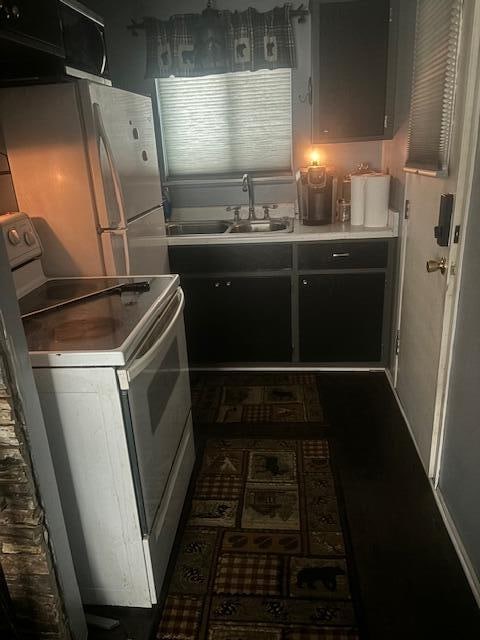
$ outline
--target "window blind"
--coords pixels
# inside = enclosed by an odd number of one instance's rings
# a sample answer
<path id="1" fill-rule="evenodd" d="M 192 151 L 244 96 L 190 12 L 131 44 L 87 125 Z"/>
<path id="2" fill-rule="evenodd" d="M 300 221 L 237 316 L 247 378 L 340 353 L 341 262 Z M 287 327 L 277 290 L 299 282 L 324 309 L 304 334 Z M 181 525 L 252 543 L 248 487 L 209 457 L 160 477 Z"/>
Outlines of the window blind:
<path id="1" fill-rule="evenodd" d="M 445 175 L 448 171 L 448 161 L 454 104 L 458 47 L 461 13 L 461 0 L 418 0 L 414 58 L 413 79 L 408 138 L 408 154 L 405 170 L 431 175 Z"/>
<path id="2" fill-rule="evenodd" d="M 189 78 L 161 78 L 156 81 L 162 133 L 162 140 L 167 176 L 171 178 L 213 175 L 236 175 L 247 171 L 274 174 L 291 171 L 292 119 L 291 90 L 291 70 L 283 69 L 231 73 Z"/>

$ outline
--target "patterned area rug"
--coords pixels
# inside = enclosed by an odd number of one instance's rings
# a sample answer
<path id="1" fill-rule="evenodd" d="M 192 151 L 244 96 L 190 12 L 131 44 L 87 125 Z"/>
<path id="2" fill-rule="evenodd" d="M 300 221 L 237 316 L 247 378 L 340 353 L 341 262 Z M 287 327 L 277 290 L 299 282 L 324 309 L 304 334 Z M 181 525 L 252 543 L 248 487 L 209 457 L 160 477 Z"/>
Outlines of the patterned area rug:
<path id="1" fill-rule="evenodd" d="M 157 636 L 157 640 L 354 640 L 359 638 L 351 592 L 349 570 L 327 440 L 216 439 L 207 442 L 186 528 L 184 532 Z"/>
<path id="2" fill-rule="evenodd" d="M 277 373 L 246 373 L 224 374 L 219 373 L 195 374 L 192 380 L 192 399 L 194 422 L 199 423 L 306 422 L 323 422 L 323 412 L 320 404 L 315 375 L 300 373 Z"/>

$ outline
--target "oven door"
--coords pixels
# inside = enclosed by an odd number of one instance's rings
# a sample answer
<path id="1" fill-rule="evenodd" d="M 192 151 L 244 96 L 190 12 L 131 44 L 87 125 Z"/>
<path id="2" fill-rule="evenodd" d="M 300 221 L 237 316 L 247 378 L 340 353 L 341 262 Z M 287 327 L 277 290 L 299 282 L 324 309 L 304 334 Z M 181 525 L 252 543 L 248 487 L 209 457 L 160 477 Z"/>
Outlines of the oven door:
<path id="1" fill-rule="evenodd" d="M 133 476 L 135 481 L 141 526 L 144 536 L 149 533 L 162 500 L 181 440 L 191 405 L 187 355 L 183 317 L 184 295 L 180 287 L 165 309 L 154 323 L 146 337 L 126 368 L 118 371 L 124 409 L 125 425 Z"/>

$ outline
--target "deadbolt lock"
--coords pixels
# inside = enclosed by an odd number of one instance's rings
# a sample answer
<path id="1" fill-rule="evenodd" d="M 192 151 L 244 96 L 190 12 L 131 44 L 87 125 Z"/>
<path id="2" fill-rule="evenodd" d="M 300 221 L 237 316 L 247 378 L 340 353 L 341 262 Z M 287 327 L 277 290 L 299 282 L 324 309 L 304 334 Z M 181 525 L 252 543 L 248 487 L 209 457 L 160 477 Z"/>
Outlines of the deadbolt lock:
<path id="1" fill-rule="evenodd" d="M 428 273 L 437 272 L 435 271 L 440 271 L 443 276 L 446 272 L 447 264 L 447 260 L 444 256 L 439 260 L 428 260 L 426 264 L 426 268 Z"/>

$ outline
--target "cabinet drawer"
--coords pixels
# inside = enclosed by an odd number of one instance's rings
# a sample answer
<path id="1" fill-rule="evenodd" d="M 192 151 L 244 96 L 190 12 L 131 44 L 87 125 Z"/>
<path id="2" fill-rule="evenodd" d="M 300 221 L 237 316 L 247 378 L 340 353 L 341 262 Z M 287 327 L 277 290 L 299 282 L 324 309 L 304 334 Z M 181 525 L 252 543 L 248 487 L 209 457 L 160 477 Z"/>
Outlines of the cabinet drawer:
<path id="1" fill-rule="evenodd" d="M 258 245 L 187 246 L 169 246 L 169 256 L 171 272 L 184 274 L 199 273 L 218 273 L 247 272 L 292 269 L 292 248 L 290 243 L 278 244 L 265 244 Z"/>
<path id="2" fill-rule="evenodd" d="M 301 244 L 298 248 L 298 262 L 300 270 L 308 270 L 366 268 L 383 268 L 387 266 L 388 256 L 388 241 L 374 242 L 370 241 L 346 242 Z"/>

